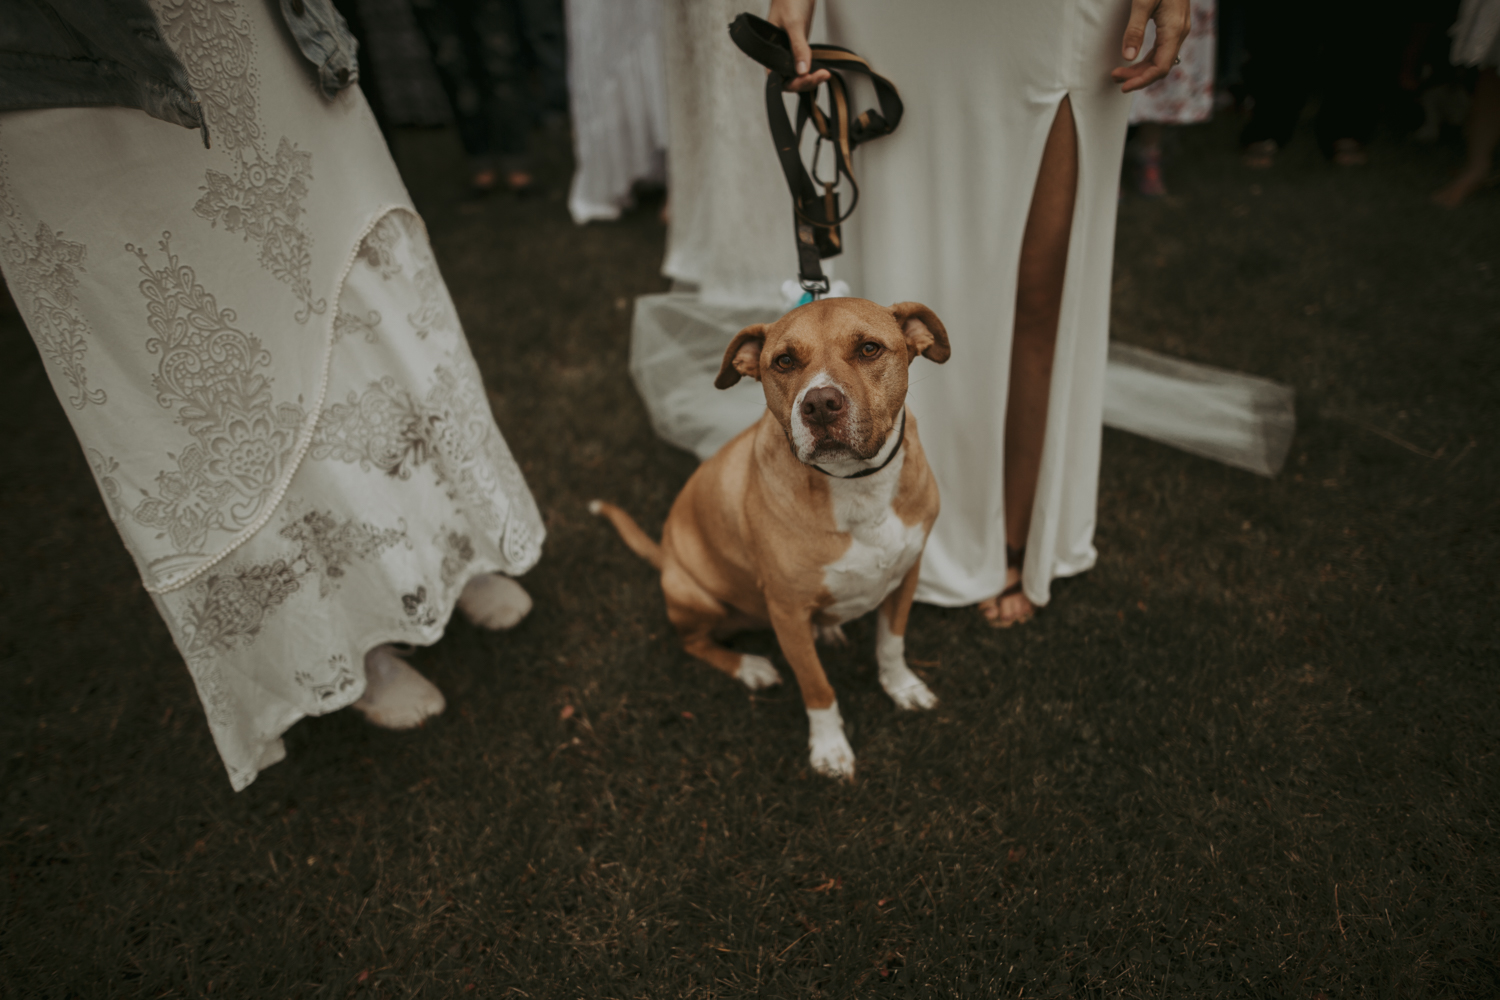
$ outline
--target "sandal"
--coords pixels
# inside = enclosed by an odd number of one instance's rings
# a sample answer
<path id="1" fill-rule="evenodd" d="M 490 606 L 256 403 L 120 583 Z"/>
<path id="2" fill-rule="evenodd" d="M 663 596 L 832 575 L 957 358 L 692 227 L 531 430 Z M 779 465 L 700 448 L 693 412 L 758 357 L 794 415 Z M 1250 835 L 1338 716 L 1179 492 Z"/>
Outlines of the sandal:
<path id="1" fill-rule="evenodd" d="M 1023 615 L 1006 621 L 999 616 L 999 605 L 1005 598 L 1016 595 L 1024 596 L 1022 575 L 1025 561 L 1025 547 L 1016 548 L 1006 545 L 1007 568 L 1015 568 L 1019 572 L 1016 581 L 1005 587 L 993 600 L 996 611 L 995 617 L 987 617 L 987 623 L 993 628 L 1006 628 L 1029 621 L 1035 614 L 1035 608 Z"/>

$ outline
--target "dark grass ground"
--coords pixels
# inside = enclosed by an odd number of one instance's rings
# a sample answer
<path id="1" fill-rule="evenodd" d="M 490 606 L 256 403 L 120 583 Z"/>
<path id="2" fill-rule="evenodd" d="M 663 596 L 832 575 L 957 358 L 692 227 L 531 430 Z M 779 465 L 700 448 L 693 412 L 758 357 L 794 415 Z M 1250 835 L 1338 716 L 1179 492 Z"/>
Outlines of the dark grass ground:
<path id="1" fill-rule="evenodd" d="M 1055 587 L 1054 604 L 1024 629 L 990 632 L 973 611 L 917 608 L 908 650 L 943 704 L 929 715 L 899 716 L 877 687 L 868 622 L 827 659 L 859 757 L 859 782 L 844 788 L 807 774 L 804 712 L 790 690 L 753 698 L 676 650 L 651 573 L 583 505 L 593 495 L 616 498 L 655 531 L 694 462 L 655 440 L 625 372 L 630 297 L 658 289 L 663 233 L 652 206 L 616 224 L 573 229 L 563 211 L 563 154 L 551 198 L 464 203 L 452 140 L 441 133 L 404 134 L 400 151 L 506 430 L 550 523 L 546 558 L 528 580 L 538 608 L 515 633 L 490 636 L 459 623 L 417 662 L 449 695 L 448 715 L 416 734 L 378 732 L 347 712 L 301 723 L 288 734 L 289 759 L 231 794 L 185 672 L 115 536 L 38 358 L 13 314 L 0 318 L 0 775 L 0 996 L 439 996 L 620 997 L 1001 996 L 1490 997 L 1500 994 L 1500 645 L 1495 624 L 1500 527 L 1500 194 L 1453 215 L 1426 206 L 1455 151 L 1377 144 L 1367 170 L 1334 172 L 1302 137 L 1271 174 L 1249 175 L 1234 158 L 1232 122 L 1188 132 L 1169 174 L 1173 199 L 1122 204 L 1114 330 L 1124 340 L 1289 382 L 1298 390 L 1299 429 L 1286 472 L 1270 482 L 1115 432 L 1106 432 L 1095 571 Z"/>

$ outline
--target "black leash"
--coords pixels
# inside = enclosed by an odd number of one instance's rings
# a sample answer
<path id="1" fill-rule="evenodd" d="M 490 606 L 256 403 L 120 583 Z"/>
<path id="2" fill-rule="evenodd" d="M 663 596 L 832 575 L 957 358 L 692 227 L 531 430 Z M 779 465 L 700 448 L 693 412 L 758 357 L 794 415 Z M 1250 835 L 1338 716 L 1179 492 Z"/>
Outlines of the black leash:
<path id="1" fill-rule="evenodd" d="M 863 470 L 847 476 L 837 476 L 815 464 L 807 463 L 813 468 L 831 478 L 850 479 L 855 479 L 867 477 L 879 472 L 889 466 L 901 449 L 904 442 L 904 434 L 906 423 L 906 415 L 904 405 L 901 416 L 901 423 L 897 441 L 889 456 L 878 466 Z"/>
<path id="2" fill-rule="evenodd" d="M 729 26 L 731 39 L 748 56 L 767 67 L 766 99 L 770 128 L 794 203 L 800 285 L 815 298 L 827 293 L 830 284 L 819 263 L 842 252 L 840 224 L 851 216 L 859 200 L 859 188 L 852 169 L 852 152 L 859 144 L 892 133 L 902 119 L 903 105 L 894 84 L 874 72 L 866 60 L 842 46 L 814 45 L 809 73 L 828 69 L 829 113 L 819 107 L 812 92 L 800 93 L 795 128 L 789 119 L 781 97 L 786 83 L 797 76 L 788 33 L 759 17 L 743 12 Z M 840 71 L 864 73 L 874 85 L 879 105 L 851 119 L 847 88 Z M 811 176 L 801 161 L 800 139 L 807 122 L 811 120 L 818 134 Z M 818 158 L 825 140 L 832 146 L 836 172 L 829 182 L 816 177 Z M 852 194 L 848 208 L 841 214 L 837 189 L 841 178 L 847 178 Z"/>

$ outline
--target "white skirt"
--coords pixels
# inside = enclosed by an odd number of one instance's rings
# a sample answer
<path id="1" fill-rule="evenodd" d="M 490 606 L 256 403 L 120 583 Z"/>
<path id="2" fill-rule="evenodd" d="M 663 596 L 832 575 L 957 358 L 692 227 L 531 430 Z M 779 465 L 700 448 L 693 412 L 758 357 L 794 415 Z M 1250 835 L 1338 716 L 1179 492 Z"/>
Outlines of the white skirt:
<path id="1" fill-rule="evenodd" d="M 1500 67 L 1500 0 L 1463 0 L 1451 32 L 1454 40 L 1451 52 L 1451 61 L 1457 65 L 1491 68 Z"/>
<path id="2" fill-rule="evenodd" d="M 205 105 L 213 149 L 204 149 L 199 134 L 127 109 L 64 109 L 0 115 L 0 263 L 119 530 L 190 669 L 232 785 L 240 790 L 285 753 L 279 736 L 300 718 L 346 707 L 364 692 L 363 655 L 380 642 L 436 642 L 466 580 L 488 570 L 522 574 L 537 560 L 544 532 L 534 503 L 489 411 L 484 389 L 423 231 L 361 95 L 354 88 L 327 102 L 266 0 L 160 0 L 157 17 Z"/>
<path id="3" fill-rule="evenodd" d="M 1111 80 L 1130 6 L 1127 0 L 1018 0 L 981 4 L 955 0 L 829 0 L 830 39 L 861 54 L 899 87 L 907 112 L 896 134 L 867 144 L 856 154 L 862 193 L 860 206 L 845 230 L 848 251 L 838 270 L 857 294 L 884 304 L 912 299 L 930 306 L 947 326 L 954 354 L 944 367 L 918 358 L 911 371 L 910 404 L 922 423 L 923 442 L 940 486 L 943 507 L 923 557 L 918 600 L 956 607 L 994 596 L 1005 585 L 1005 551 L 1002 448 L 1020 248 L 1044 145 L 1063 97 L 1070 98 L 1077 131 L 1080 169 L 1042 461 L 1023 574 L 1024 592 L 1038 605 L 1047 603 L 1051 579 L 1084 571 L 1095 563 L 1094 533 L 1119 170 L 1131 99 Z"/>

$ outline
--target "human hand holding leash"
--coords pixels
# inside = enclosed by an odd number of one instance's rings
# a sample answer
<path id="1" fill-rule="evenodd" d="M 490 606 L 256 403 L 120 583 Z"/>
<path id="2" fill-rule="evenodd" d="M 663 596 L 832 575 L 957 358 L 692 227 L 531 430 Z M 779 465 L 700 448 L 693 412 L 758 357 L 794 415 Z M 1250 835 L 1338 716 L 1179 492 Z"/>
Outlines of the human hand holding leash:
<path id="1" fill-rule="evenodd" d="M 1156 22 L 1156 36 L 1154 48 L 1140 61 L 1113 69 L 1110 76 L 1121 85 L 1122 92 L 1130 93 L 1150 85 L 1168 74 L 1177 60 L 1178 53 L 1190 30 L 1190 0 L 1132 0 L 1131 14 L 1122 41 L 1122 55 L 1127 60 L 1135 60 L 1144 42 L 1146 23 L 1151 20 Z"/>
<path id="2" fill-rule="evenodd" d="M 786 86 L 787 90 L 799 92 L 813 90 L 831 77 L 829 71 L 821 69 L 811 73 L 807 72 L 812 60 L 810 45 L 808 41 L 816 0 L 772 0 L 767 18 L 770 23 L 785 30 L 788 34 L 798 73 Z"/>

